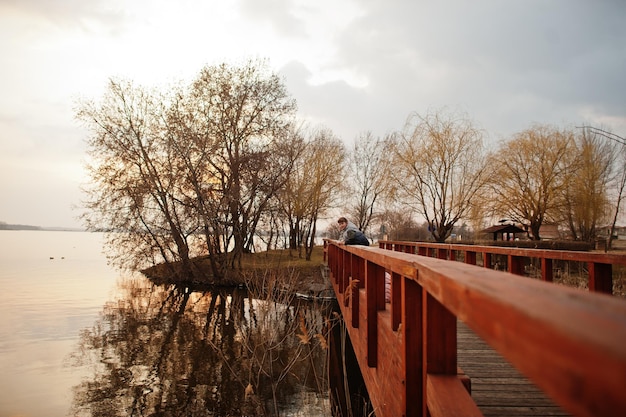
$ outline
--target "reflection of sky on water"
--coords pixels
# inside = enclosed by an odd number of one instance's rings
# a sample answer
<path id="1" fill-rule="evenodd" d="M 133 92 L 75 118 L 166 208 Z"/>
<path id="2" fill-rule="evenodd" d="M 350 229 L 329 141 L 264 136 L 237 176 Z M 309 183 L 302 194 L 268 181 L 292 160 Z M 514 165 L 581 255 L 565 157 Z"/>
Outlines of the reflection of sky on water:
<path id="1" fill-rule="evenodd" d="M 103 305 L 109 297 L 119 274 L 107 266 L 106 261 L 101 254 L 101 235 L 79 232 L 18 231 L 0 231 L 0 285 L 3 297 L 0 306 L 0 415 L 19 415 L 55 417 L 66 416 L 72 402 L 72 388 L 86 375 L 85 368 L 67 367 L 69 354 L 75 349 L 81 329 L 92 325 L 98 317 Z"/>

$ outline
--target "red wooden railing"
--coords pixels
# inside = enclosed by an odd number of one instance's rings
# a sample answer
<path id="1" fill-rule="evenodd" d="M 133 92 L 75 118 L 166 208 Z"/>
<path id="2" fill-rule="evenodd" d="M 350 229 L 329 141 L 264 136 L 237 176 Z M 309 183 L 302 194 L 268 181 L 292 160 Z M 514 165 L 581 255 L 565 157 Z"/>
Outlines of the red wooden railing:
<path id="1" fill-rule="evenodd" d="M 393 251 L 373 247 L 345 246 L 327 239 L 325 249 L 332 282 L 377 417 L 392 416 L 481 416 L 464 383 L 466 378 L 457 367 L 456 323 L 458 318 L 507 359 L 565 410 L 576 416 L 613 416 L 626 414 L 626 302 L 622 299 L 604 294 L 584 291 L 469 264 L 407 253 L 397 241 L 392 244 Z M 391 274 L 391 303 L 385 303 L 385 273 Z M 472 259 L 471 252 L 484 249 L 475 247 L 465 252 L 466 259 Z M 499 252 L 504 248 L 490 248 L 485 253 Z M 510 256 L 522 256 L 520 251 Z M 545 256 L 541 259 L 561 259 Z M 604 258 L 603 265 L 612 258 Z"/>
<path id="2" fill-rule="evenodd" d="M 450 260 L 462 260 L 466 263 L 475 265 L 477 261 L 477 254 L 481 254 L 483 267 L 493 268 L 492 260 L 495 255 L 504 255 L 507 259 L 507 271 L 517 275 L 525 275 L 524 267 L 527 260 L 536 260 L 540 262 L 540 278 L 544 281 L 553 282 L 554 271 L 553 267 L 554 261 L 572 261 L 586 263 L 588 272 L 588 287 L 590 291 L 612 293 L 613 281 L 612 277 L 613 271 L 613 265 L 626 265 L 626 255 L 590 252 L 534 249 L 507 247 L 470 245 L 462 244 L 446 244 L 423 242 L 389 241 L 378 241 L 380 248 Z"/>

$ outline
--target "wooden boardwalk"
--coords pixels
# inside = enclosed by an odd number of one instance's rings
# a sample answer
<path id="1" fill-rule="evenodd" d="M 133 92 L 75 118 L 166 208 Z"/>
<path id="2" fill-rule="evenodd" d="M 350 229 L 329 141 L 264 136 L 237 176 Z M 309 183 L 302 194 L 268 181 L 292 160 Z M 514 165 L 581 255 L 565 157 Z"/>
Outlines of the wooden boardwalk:
<path id="1" fill-rule="evenodd" d="M 499 417 L 509 416 L 520 417 L 569 416 L 530 381 L 521 374 L 497 352 L 490 347 L 462 322 L 457 320 L 457 349 L 458 365 L 471 380 L 471 391 L 472 397 L 485 417 Z"/>
<path id="2" fill-rule="evenodd" d="M 450 245 L 440 245 L 434 252 L 435 256 L 409 253 L 393 247 L 377 248 L 339 245 L 334 241 L 325 240 L 330 277 L 363 380 L 377 417 L 435 417 L 548 416 L 613 417 L 626 411 L 626 303 L 606 294 L 613 264 L 626 264 L 626 257 L 613 257 L 555 251 L 542 257 L 542 273 L 552 270 L 551 260 L 585 261 L 589 271 L 589 292 L 519 276 L 526 257 L 536 255 L 513 248 L 506 254 L 509 273 L 474 265 L 478 248 L 466 249 L 464 262 L 458 262 L 456 254 L 452 258 Z M 468 330 L 459 320 L 471 327 L 480 338 Z"/>

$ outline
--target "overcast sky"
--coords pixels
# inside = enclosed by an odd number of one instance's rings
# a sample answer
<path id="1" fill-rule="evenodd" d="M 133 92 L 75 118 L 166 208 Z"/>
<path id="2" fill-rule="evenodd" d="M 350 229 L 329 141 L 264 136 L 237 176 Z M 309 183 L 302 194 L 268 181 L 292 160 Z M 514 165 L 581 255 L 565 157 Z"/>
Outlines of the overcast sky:
<path id="1" fill-rule="evenodd" d="M 282 75 L 290 93 L 298 101 L 299 117 L 329 128 L 349 144 L 360 132 L 370 131 L 379 136 L 402 128 L 408 115 L 444 107 L 465 113 L 486 132 L 486 139 L 493 144 L 539 122 L 565 128 L 587 124 L 603 128 L 621 136 L 626 136 L 626 2 L 622 0 L 455 0 L 451 1 L 341 0 L 0 0 L 0 203 L 0 221 L 45 226 L 80 226 L 72 206 L 81 203 L 80 184 L 84 182 L 85 139 L 88 134 L 73 117 L 77 97 L 99 99 L 110 77 L 120 77 L 148 87 L 193 78 L 205 64 L 240 63 L 250 58 L 266 58 L 271 68 Z"/>

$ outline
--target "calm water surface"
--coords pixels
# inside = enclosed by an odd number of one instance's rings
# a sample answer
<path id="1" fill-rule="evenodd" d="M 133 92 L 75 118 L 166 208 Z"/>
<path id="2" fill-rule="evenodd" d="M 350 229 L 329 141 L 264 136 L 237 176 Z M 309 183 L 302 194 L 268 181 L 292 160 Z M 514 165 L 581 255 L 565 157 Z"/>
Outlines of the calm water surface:
<path id="1" fill-rule="evenodd" d="M 29 231 L 0 231 L 0 285 L 3 295 L 0 305 L 0 416 L 67 416 L 72 399 L 72 389 L 86 374 L 86 369 L 68 366 L 69 355 L 76 347 L 80 330 L 93 325 L 115 285 L 118 273 L 109 267 L 101 251 L 101 235 L 81 232 Z"/>
<path id="2" fill-rule="evenodd" d="M 0 306 L 0 417 L 34 416 L 193 415 L 262 415 L 262 409 L 269 410 L 265 415 L 318 416 L 330 414 L 324 381 L 325 357 L 322 333 L 329 314 L 318 306 L 276 303 L 261 299 L 252 299 L 242 290 L 190 291 L 184 288 L 156 286 L 139 274 L 124 275 L 108 266 L 101 252 L 102 235 L 82 232 L 0 231 L 0 283 L 5 297 Z"/>

